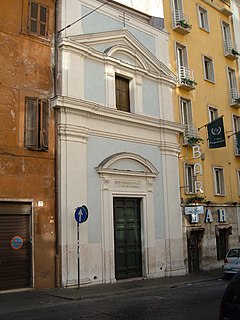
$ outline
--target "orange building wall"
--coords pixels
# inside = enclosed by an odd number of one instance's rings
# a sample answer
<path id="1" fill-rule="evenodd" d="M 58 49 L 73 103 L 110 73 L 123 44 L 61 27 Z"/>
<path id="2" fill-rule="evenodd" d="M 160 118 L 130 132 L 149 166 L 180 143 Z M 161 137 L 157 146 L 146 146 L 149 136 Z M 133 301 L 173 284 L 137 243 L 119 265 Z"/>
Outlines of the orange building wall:
<path id="1" fill-rule="evenodd" d="M 48 99 L 53 95 L 52 56 L 53 52 L 52 47 L 54 32 L 54 0 L 42 0 L 41 3 L 49 8 L 48 35 L 47 39 L 28 34 L 28 0 L 12 0 L 0 2 L 0 92 L 0 200 L 5 201 L 11 200 L 19 202 L 24 201 L 32 202 L 33 206 L 32 220 L 33 224 L 32 232 L 33 238 L 33 286 L 37 288 L 55 287 L 55 199 L 54 155 L 55 151 L 54 144 L 54 118 L 52 110 L 50 114 L 49 148 L 48 152 L 31 151 L 24 148 L 24 119 L 25 97 L 39 97 Z M 43 207 L 38 207 L 38 201 L 43 201 Z"/>

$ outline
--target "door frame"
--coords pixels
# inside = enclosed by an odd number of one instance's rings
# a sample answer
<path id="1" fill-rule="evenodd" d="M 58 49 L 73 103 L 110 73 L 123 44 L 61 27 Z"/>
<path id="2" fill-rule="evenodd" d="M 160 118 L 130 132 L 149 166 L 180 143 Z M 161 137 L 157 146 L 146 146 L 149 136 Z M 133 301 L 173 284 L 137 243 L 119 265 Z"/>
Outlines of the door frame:
<path id="1" fill-rule="evenodd" d="M 147 159 L 135 154 L 129 153 L 119 153 L 105 159 L 96 169 L 100 176 L 101 186 L 101 212 L 102 248 L 102 257 L 103 283 L 116 282 L 115 271 L 114 233 L 113 198 L 119 197 L 126 198 L 141 198 L 141 230 L 142 252 L 142 275 L 145 277 L 156 272 L 155 266 L 156 264 L 154 255 L 156 248 L 155 227 L 154 206 L 154 193 L 153 195 L 154 180 L 159 173 L 156 169 Z M 131 166 L 135 166 L 137 170 L 131 171 L 120 169 L 117 165 L 118 161 L 121 161 L 121 165 L 125 164 L 125 167 Z M 115 163 L 117 169 L 114 168 Z"/>

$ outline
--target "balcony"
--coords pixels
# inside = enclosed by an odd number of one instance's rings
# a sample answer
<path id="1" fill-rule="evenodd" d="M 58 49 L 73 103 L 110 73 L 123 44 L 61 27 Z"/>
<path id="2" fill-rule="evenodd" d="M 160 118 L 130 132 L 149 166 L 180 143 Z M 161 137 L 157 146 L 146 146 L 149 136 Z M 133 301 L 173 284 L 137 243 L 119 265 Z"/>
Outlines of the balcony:
<path id="1" fill-rule="evenodd" d="M 225 56 L 231 59 L 232 60 L 236 60 L 240 54 L 238 51 L 238 49 L 236 43 L 234 43 L 230 40 L 225 40 L 224 43 L 224 52 Z"/>
<path id="2" fill-rule="evenodd" d="M 193 71 L 192 71 L 187 68 L 183 66 L 180 66 L 178 72 L 178 87 L 188 90 L 188 91 L 193 90 L 195 89 L 195 85 L 197 84 L 195 81 L 194 75 Z"/>
<path id="3" fill-rule="evenodd" d="M 186 34 L 190 33 L 190 31 L 192 27 L 189 23 L 189 18 L 180 11 L 176 10 L 173 13 L 173 18 L 172 16 L 173 22 L 173 30 L 174 30 L 182 34 L 182 35 L 186 35 Z"/>
<path id="4" fill-rule="evenodd" d="M 228 17 L 232 15 L 233 13 L 230 8 L 231 2 L 230 4 L 230 0 L 221 0 L 222 2 L 226 4 L 226 6 L 222 6 L 220 11 L 226 16 Z"/>
<path id="5" fill-rule="evenodd" d="M 235 152 L 235 156 L 240 156 L 240 147 L 238 147 L 238 145 L 236 137 L 234 137 L 234 142 Z"/>
<path id="6" fill-rule="evenodd" d="M 197 144 L 199 143 L 201 139 L 199 137 L 198 129 L 194 127 L 193 126 L 193 125 L 186 124 L 185 127 L 185 129 L 183 135 L 183 144 L 186 145 L 191 145 Z M 196 143 L 193 142 L 195 141 Z"/>
<path id="7" fill-rule="evenodd" d="M 231 89 L 230 90 L 229 95 L 230 105 L 233 107 L 240 108 L 240 94 L 238 89 L 233 88 Z"/>

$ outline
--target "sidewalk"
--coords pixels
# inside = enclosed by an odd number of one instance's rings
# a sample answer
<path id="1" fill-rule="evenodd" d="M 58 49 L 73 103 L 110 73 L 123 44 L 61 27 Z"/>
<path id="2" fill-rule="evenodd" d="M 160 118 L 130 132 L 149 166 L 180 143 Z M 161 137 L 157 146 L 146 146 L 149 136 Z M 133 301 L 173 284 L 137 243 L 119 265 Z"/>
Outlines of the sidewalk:
<path id="1" fill-rule="evenodd" d="M 141 291 L 148 289 L 159 287 L 166 288 L 171 288 L 183 285 L 187 285 L 193 283 L 201 282 L 211 280 L 223 280 L 223 275 L 221 269 L 216 269 L 208 271 L 204 271 L 192 274 L 188 274 L 184 276 L 180 276 L 166 277 L 150 279 L 138 279 L 123 281 L 119 281 L 113 284 L 105 284 L 95 285 L 77 288 L 78 287 L 70 288 L 59 288 L 51 289 L 44 291 L 45 293 L 55 297 L 59 297 L 70 300 L 94 299 L 99 297 L 103 297 L 124 294 L 128 294 L 132 292 Z"/>
<path id="2" fill-rule="evenodd" d="M 88 299 L 95 299 L 108 296 L 125 295 L 138 291 L 138 292 L 156 288 L 174 288 L 179 286 L 190 285 L 194 283 L 200 283 L 205 281 L 218 280 L 222 280 L 223 276 L 221 269 L 216 269 L 218 270 L 205 271 L 183 276 L 166 277 L 150 279 L 137 279 L 125 281 L 119 281 L 113 284 L 106 284 L 94 285 L 77 288 L 78 287 L 70 288 L 57 288 L 41 290 L 33 290 L 9 292 L 0 292 L 0 308 L 1 310 L 14 307 L 16 309 L 26 309 L 35 305 L 42 304 L 50 304 L 58 301 L 64 299 L 69 301 Z"/>

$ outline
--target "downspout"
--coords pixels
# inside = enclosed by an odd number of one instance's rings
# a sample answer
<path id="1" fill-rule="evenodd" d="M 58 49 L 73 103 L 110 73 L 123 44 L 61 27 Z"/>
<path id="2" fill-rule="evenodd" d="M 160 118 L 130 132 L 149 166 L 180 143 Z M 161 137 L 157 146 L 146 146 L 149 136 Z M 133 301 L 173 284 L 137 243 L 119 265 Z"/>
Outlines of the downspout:
<path id="1" fill-rule="evenodd" d="M 54 110 L 54 116 L 55 138 L 55 158 L 54 156 L 55 162 L 54 168 L 55 182 L 55 238 L 56 236 L 55 245 L 55 287 L 60 287 L 61 270 L 60 265 L 60 255 L 59 232 L 59 218 L 58 195 L 58 110 L 56 107 Z M 58 7 L 59 5 L 58 0 L 55 0 L 55 14 L 54 27 L 55 31 L 54 40 L 54 92 L 53 96 L 55 97 L 57 96 L 58 62 Z"/>

